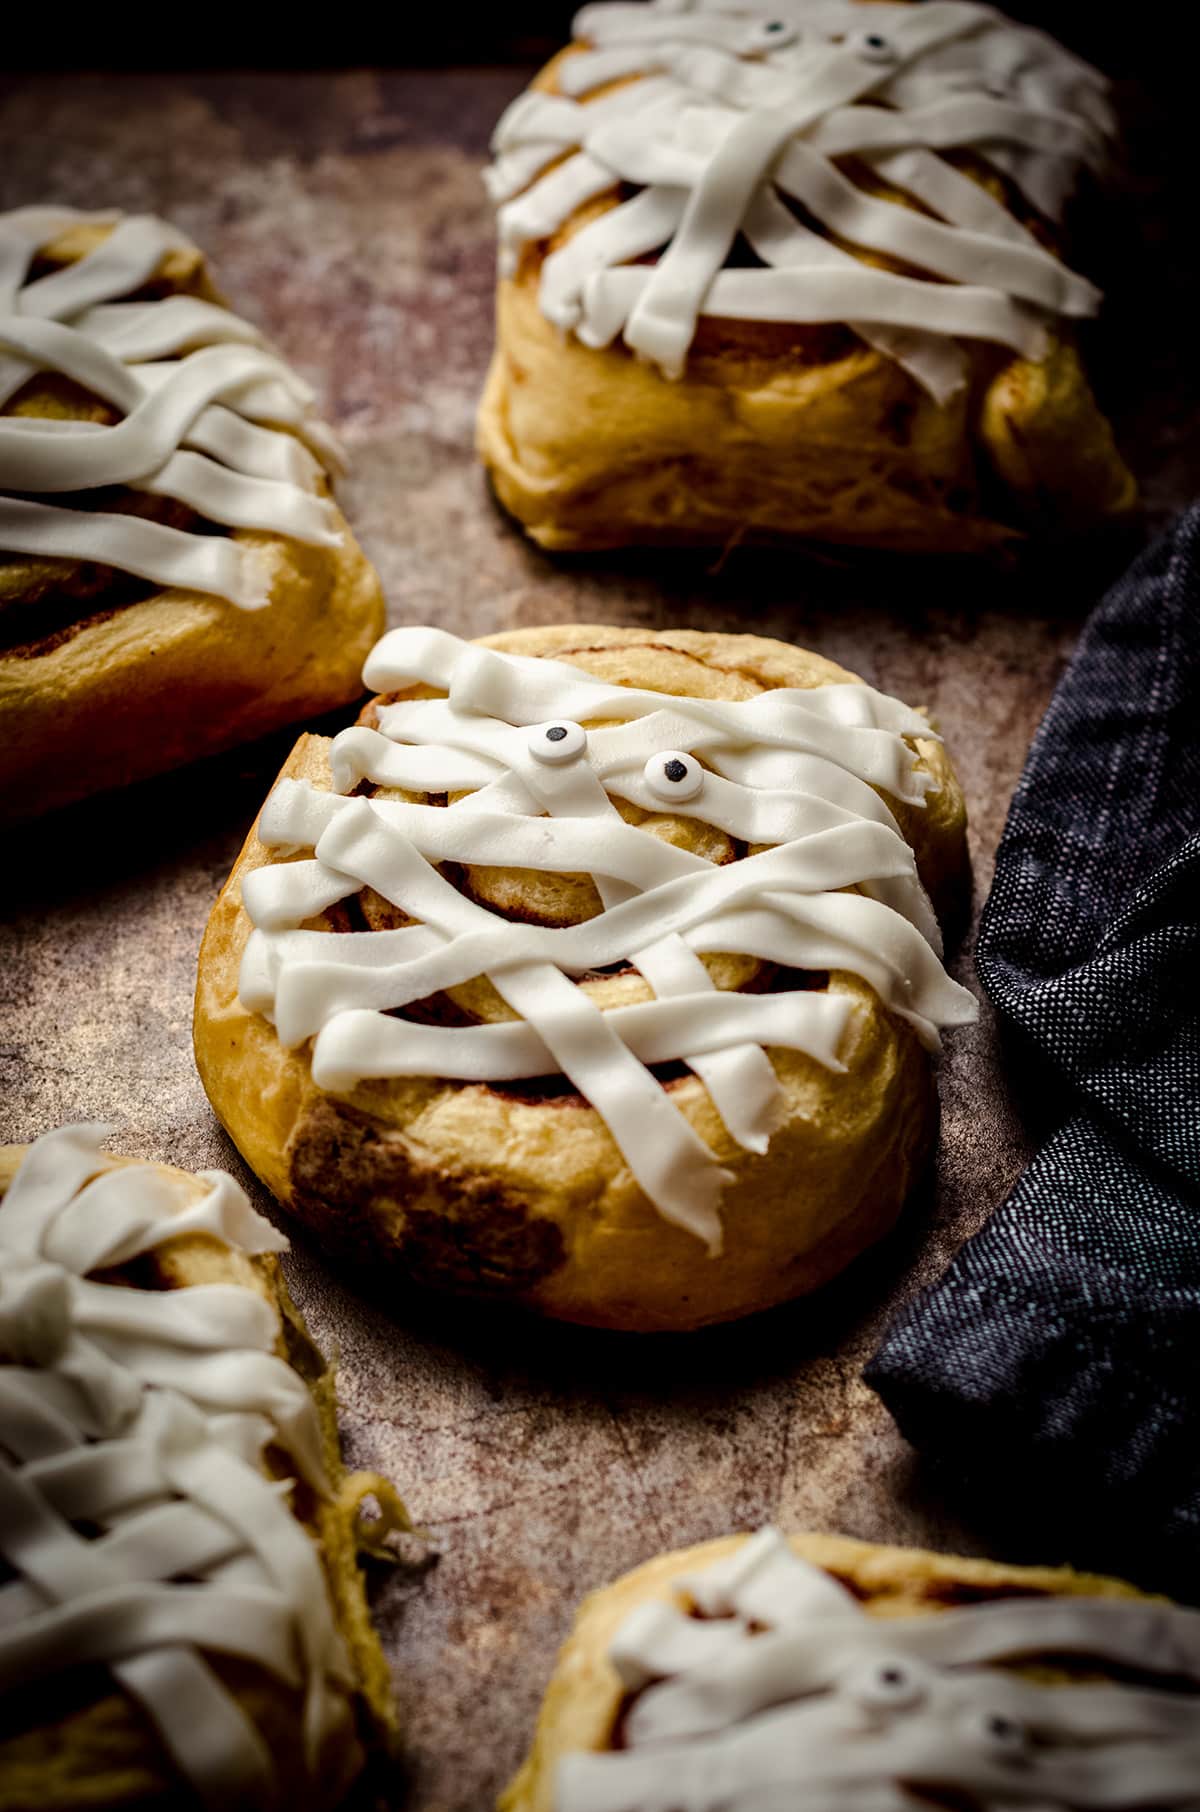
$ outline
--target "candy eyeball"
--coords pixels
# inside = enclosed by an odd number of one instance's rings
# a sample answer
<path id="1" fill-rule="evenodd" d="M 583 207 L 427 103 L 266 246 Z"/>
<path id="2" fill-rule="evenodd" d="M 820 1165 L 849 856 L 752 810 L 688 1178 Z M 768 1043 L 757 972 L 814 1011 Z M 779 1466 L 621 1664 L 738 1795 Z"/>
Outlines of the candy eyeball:
<path id="1" fill-rule="evenodd" d="M 1024 1757 L 1029 1745 L 1029 1735 L 1023 1723 L 1006 1713 L 995 1709 L 975 1709 L 968 1715 L 968 1725 L 973 1735 L 989 1756 L 1002 1760 Z"/>
<path id="2" fill-rule="evenodd" d="M 678 751 L 665 751 L 653 755 L 645 764 L 643 775 L 646 785 L 656 798 L 670 804 L 683 803 L 696 798 L 704 783 L 704 769 L 691 755 Z"/>
<path id="3" fill-rule="evenodd" d="M 743 55 L 778 49 L 793 44 L 800 35 L 796 27 L 792 22 L 776 17 L 771 17 L 765 20 L 757 21 L 747 29 L 746 36 L 740 48 Z"/>
<path id="4" fill-rule="evenodd" d="M 892 43 L 880 33 L 872 32 L 861 35 L 855 47 L 859 56 L 866 61 L 883 66 L 896 63 L 898 59 L 898 53 Z"/>
<path id="5" fill-rule="evenodd" d="M 928 1693 L 929 1681 L 925 1670 L 910 1661 L 897 1658 L 884 1658 L 855 1668 L 845 1681 L 845 1690 L 857 1705 L 868 1711 L 901 1711 L 913 1709 L 923 1703 Z"/>
<path id="6" fill-rule="evenodd" d="M 579 724 L 568 720 L 554 720 L 535 727 L 529 732 L 528 747 L 535 759 L 549 765 L 562 765 L 575 760 L 585 753 L 587 745 L 586 733 Z"/>

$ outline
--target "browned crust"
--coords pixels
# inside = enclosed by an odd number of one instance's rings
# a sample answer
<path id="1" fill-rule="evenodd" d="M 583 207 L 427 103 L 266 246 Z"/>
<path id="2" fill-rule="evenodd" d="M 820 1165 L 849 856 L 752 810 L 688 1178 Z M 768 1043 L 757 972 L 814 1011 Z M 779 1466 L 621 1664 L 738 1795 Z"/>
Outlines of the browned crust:
<path id="1" fill-rule="evenodd" d="M 253 1664 L 221 1655 L 207 1657 L 215 1673 L 239 1700 L 267 1742 L 278 1771 L 281 1805 L 296 1804 L 321 1812 L 338 1804 L 371 1755 L 384 1752 L 394 1741 L 395 1715 L 387 1666 L 370 1620 L 358 1560 L 355 1517 L 361 1487 L 345 1473 L 340 1450 L 333 1372 L 312 1342 L 290 1298 L 276 1257 L 250 1258 L 208 1235 L 189 1235 L 170 1241 L 112 1280 L 158 1290 L 229 1281 L 253 1290 L 273 1307 L 279 1320 L 277 1351 L 305 1378 L 317 1407 L 331 1495 L 323 1502 L 297 1480 L 291 1494 L 292 1509 L 319 1547 L 334 1610 L 358 1680 L 354 1697 L 344 1701 L 344 1721 L 328 1743 L 314 1780 L 303 1762 L 303 1696 Z M 177 1812 L 181 1786 L 143 1715 L 112 1683 L 106 1669 L 71 1672 L 35 1692 L 7 1694 L 0 1723 L 0 1812 L 98 1812 L 136 1806 L 140 1812 Z M 29 1148 L 0 1145 L 0 1200 Z M 277 1476 L 293 1477 L 294 1465 L 284 1453 L 269 1447 L 266 1462 Z M 199 1196 L 207 1188 L 200 1179 L 167 1166 L 157 1166 Z"/>
<path id="2" fill-rule="evenodd" d="M 856 977 L 834 973 L 827 984 L 859 1003 L 847 1049 L 848 1076 L 834 1076 L 795 1052 L 773 1053 L 789 1108 L 765 1158 L 755 1158 L 733 1144 L 695 1076 L 674 1083 L 675 1102 L 736 1177 L 725 1198 L 725 1256 L 710 1260 L 698 1240 L 663 1221 L 634 1184 L 601 1118 L 579 1098 L 551 1101 L 434 1078 L 365 1084 L 344 1095 L 324 1094 L 313 1086 L 307 1049 L 284 1051 L 267 1022 L 240 1006 L 236 978 L 249 927 L 240 899 L 244 875 L 269 859 L 253 830 L 210 918 L 200 956 L 194 1029 L 198 1069 L 213 1106 L 248 1161 L 281 1201 L 304 1218 L 325 1244 L 439 1286 L 513 1301 L 559 1318 L 633 1330 L 684 1329 L 743 1315 L 817 1288 L 890 1227 L 929 1155 L 935 1111 L 930 1065 L 911 1034 Z M 490 639 L 490 645 L 571 659 L 610 674 L 671 658 L 721 691 L 853 677 L 819 658 L 763 638 L 623 630 L 589 625 L 522 631 Z M 960 882 L 965 851 L 963 798 L 941 745 L 929 741 L 920 750 L 944 783 L 925 813 L 902 814 L 927 883 L 941 901 Z M 304 737 L 283 772 L 328 786 L 326 743 Z"/>

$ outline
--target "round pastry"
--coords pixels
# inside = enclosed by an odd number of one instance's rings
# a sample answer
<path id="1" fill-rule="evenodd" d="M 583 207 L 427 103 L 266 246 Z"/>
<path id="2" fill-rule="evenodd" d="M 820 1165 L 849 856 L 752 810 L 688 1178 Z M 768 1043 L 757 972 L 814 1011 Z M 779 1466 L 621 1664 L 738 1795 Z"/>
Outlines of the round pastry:
<path id="1" fill-rule="evenodd" d="M 357 1558 L 362 1497 L 371 1492 L 384 1512 L 374 1537 L 407 1521 L 392 1488 L 374 1475 L 345 1475 L 339 1453 L 333 1380 L 288 1297 L 275 1255 L 288 1243 L 256 1213 L 231 1177 L 114 1160 L 99 1149 L 106 1127 L 66 1126 L 25 1147 L 0 1147 L 0 1804 L 8 1812 L 79 1812 L 85 1808 L 170 1812 L 184 1803 L 227 1812 L 294 1805 L 317 1811 L 338 1804 L 372 1752 L 390 1743 L 393 1724 L 389 1675 L 368 1615 Z"/>
<path id="2" fill-rule="evenodd" d="M 1200 1613 L 1144 1597 L 1120 1581 L 1059 1569 L 1015 1567 L 811 1534 L 785 1537 L 769 1529 L 661 1556 L 586 1600 L 548 1688 L 530 1756 L 500 1802 L 501 1812 L 788 1812 L 801 1804 L 825 1812 L 915 1812 L 931 1806 L 974 1812 L 1022 1807 L 1041 1812 L 1158 1812 L 1196 1805 L 1200 1789 Z"/>
<path id="3" fill-rule="evenodd" d="M 761 637 L 575 626 L 517 631 L 471 645 L 436 629 L 396 629 L 371 654 L 364 677 L 381 695 L 333 742 L 309 736 L 299 742 L 215 906 L 200 953 L 195 1019 L 196 1063 L 215 1110 L 253 1169 L 332 1248 L 395 1261 L 417 1280 L 519 1302 L 564 1319 L 629 1330 L 688 1329 L 758 1311 L 821 1285 L 891 1227 L 929 1152 L 936 1108 L 930 1061 L 940 1027 L 973 1018 L 974 1000 L 943 971 L 934 901 L 945 906 L 963 877 L 964 800 L 940 741 L 924 718 L 819 657 Z"/>
<path id="4" fill-rule="evenodd" d="M 784 537 L 886 549 L 967 552 L 1005 546 L 1032 532 L 1067 533 L 1131 509 L 1136 491 L 1081 366 L 1073 328 L 1099 306 L 1099 291 L 1063 261 L 1067 209 L 1081 176 L 1104 164 L 1115 131 L 1104 78 L 1044 34 L 967 0 L 917 6 L 876 0 L 767 3 L 599 0 L 576 15 L 573 40 L 500 119 L 487 183 L 497 204 L 500 247 L 496 348 L 479 415 L 478 446 L 499 499 L 541 546 L 564 551 L 651 542 L 723 543 Z"/>
<path id="5" fill-rule="evenodd" d="M 130 783 L 354 698 L 364 656 L 384 625 L 380 585 L 330 494 L 342 461 L 336 440 L 313 413 L 311 392 L 250 324 L 231 313 L 212 285 L 202 253 L 174 228 L 155 219 L 38 206 L 0 215 L 0 820 L 22 819 L 100 790 Z"/>

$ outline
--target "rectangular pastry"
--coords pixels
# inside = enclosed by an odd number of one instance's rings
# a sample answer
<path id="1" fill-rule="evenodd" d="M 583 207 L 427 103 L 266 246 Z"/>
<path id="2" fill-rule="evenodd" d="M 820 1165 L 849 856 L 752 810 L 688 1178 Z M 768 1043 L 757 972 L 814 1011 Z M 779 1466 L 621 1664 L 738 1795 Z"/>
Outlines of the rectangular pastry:
<path id="1" fill-rule="evenodd" d="M 659 541 L 708 543 L 789 538 L 890 549 L 969 552 L 1005 546 L 1032 532 L 1067 533 L 1130 509 L 1135 489 L 1081 365 L 1074 327 L 1099 308 L 1099 290 L 1066 262 L 1068 208 L 1081 180 L 1104 165 L 1114 131 L 1105 78 L 1047 36 L 970 0 L 779 0 L 598 0 L 577 14 L 573 40 L 500 119 L 487 183 L 498 208 L 500 251 L 496 348 L 478 421 L 479 448 L 500 501 L 544 548 L 570 550 Z"/>

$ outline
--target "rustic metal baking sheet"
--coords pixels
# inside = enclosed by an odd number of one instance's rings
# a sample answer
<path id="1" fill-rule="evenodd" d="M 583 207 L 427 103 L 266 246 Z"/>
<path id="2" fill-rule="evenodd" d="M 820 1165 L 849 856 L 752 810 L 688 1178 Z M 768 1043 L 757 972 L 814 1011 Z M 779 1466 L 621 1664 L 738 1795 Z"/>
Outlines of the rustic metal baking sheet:
<path id="1" fill-rule="evenodd" d="M 1089 549 L 1012 580 L 903 564 L 857 569 L 793 556 L 555 564 L 533 552 L 491 506 L 472 456 L 472 417 L 491 341 L 492 226 L 478 176 L 492 119 L 525 79 L 519 70 L 307 75 L 44 76 L 0 82 L 0 207 L 47 199 L 169 214 L 211 252 L 225 290 L 315 383 L 354 454 L 345 505 L 382 574 L 394 622 L 429 620 L 464 634 L 565 619 L 754 630 L 812 646 L 936 715 L 961 769 L 971 810 L 976 914 L 1025 749 L 1113 550 Z M 317 1337 L 340 1355 L 345 1434 L 351 1461 L 393 1474 L 435 1541 L 437 1565 L 383 1581 L 376 1604 L 406 1721 L 413 1812 L 482 1812 L 520 1756 L 552 1657 L 580 1594 L 661 1549 L 771 1519 L 882 1539 L 1005 1551 L 1004 1531 L 956 1525 L 859 1375 L 890 1304 L 933 1275 L 1009 1188 L 1029 1151 L 987 1013 L 977 1029 L 952 1036 L 942 1075 L 943 1131 L 935 1185 L 898 1235 L 826 1296 L 744 1326 L 679 1342 L 622 1341 L 515 1321 L 458 1304 L 365 1293 L 297 1235 L 289 1277 Z M 1 1138 L 22 1139 L 73 1116 L 115 1121 L 114 1148 L 193 1166 L 225 1165 L 263 1196 L 212 1119 L 191 1062 L 189 1023 L 195 955 L 209 907 L 287 746 L 288 736 L 72 812 L 6 843 L 0 988 Z M 1169 113 L 1126 84 L 1137 178 L 1109 238 L 1113 300 L 1099 353 L 1124 444 L 1143 479 L 1152 522 L 1196 489 L 1197 279 L 1185 235 L 1187 163 Z M 972 981 L 969 934 L 954 969 Z"/>

